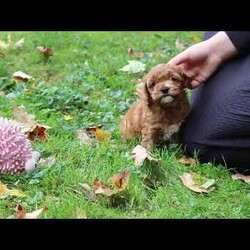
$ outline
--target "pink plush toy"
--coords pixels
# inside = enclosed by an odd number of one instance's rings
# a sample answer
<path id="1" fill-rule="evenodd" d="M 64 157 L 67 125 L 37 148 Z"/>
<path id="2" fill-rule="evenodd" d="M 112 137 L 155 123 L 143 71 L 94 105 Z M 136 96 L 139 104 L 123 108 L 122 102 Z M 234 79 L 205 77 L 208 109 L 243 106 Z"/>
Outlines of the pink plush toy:
<path id="1" fill-rule="evenodd" d="M 40 156 L 40 152 L 32 152 L 32 148 L 30 142 L 21 131 L 21 129 L 17 122 L 0 117 L 0 174 L 8 173 L 15 174 L 21 172 L 25 170 L 27 171 L 31 171 L 35 169 L 35 166 Z"/>

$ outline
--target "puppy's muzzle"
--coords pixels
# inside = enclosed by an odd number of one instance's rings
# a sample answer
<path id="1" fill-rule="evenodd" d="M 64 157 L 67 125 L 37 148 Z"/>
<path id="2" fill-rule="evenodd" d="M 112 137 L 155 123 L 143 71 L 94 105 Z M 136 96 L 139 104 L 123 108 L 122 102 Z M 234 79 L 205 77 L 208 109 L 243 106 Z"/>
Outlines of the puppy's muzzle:
<path id="1" fill-rule="evenodd" d="M 165 87 L 161 89 L 161 92 L 164 94 L 168 94 L 170 88 L 169 87 Z"/>

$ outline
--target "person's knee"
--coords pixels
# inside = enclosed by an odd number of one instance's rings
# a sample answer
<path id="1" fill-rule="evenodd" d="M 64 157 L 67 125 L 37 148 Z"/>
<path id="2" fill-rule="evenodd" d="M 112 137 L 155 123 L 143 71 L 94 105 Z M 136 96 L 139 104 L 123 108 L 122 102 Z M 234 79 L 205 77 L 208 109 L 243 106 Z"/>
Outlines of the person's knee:
<path id="1" fill-rule="evenodd" d="M 183 143 L 185 154 L 190 157 L 197 157 L 200 163 L 207 163 L 209 162 L 223 164 L 223 157 L 217 155 L 216 149 L 213 148 L 207 145 L 201 145 L 192 141 L 188 140 L 187 140 L 183 142 Z"/>

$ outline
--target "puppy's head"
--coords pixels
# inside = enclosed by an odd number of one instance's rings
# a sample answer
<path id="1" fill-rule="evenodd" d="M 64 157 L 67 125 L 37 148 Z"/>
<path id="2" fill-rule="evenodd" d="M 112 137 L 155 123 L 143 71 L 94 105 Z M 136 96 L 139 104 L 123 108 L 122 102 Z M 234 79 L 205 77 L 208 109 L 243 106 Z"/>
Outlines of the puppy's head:
<path id="1" fill-rule="evenodd" d="M 151 69 L 143 78 L 144 86 L 144 92 L 148 100 L 149 104 L 167 105 L 172 106 L 181 99 L 184 94 L 184 84 L 186 77 L 179 66 L 164 64 L 159 64 Z"/>

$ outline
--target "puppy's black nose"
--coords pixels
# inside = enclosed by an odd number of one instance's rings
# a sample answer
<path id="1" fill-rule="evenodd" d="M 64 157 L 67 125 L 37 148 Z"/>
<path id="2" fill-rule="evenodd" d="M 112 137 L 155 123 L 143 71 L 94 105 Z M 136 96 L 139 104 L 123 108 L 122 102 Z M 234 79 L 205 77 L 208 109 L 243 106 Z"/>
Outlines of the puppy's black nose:
<path id="1" fill-rule="evenodd" d="M 167 94 L 168 93 L 170 88 L 169 87 L 165 87 L 161 89 L 162 93 Z"/>

